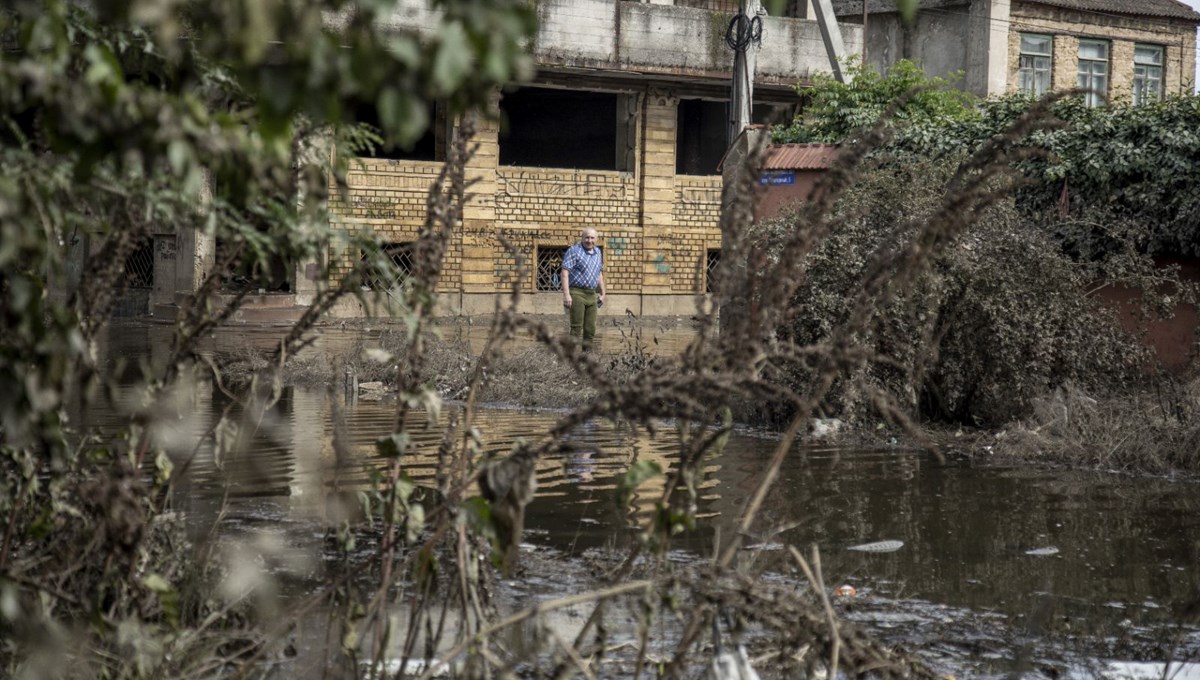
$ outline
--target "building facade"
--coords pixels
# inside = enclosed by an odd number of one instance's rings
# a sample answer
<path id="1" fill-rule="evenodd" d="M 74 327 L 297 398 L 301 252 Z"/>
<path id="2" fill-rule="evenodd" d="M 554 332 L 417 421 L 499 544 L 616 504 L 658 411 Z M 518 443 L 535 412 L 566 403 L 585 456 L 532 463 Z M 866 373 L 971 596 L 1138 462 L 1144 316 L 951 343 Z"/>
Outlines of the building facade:
<path id="1" fill-rule="evenodd" d="M 539 0 L 539 28 L 533 48 L 539 68 L 534 82 L 496 94 L 497 120 L 483 122 L 474 136 L 479 148 L 466 169 L 473 186 L 440 283 L 440 301 L 446 313 L 491 314 L 498 293 L 507 292 L 519 274 L 524 312 L 562 313 L 558 271 L 561 255 L 585 227 L 597 228 L 605 257 L 605 279 L 610 301 L 603 313 L 660 316 L 692 313 L 696 298 L 709 286 L 708 273 L 719 259 L 721 177 L 717 167 L 726 149 L 727 108 L 733 56 L 724 35 L 738 3 L 725 0 L 632 1 L 628 0 Z M 349 232 L 367 229 L 379 237 L 401 273 L 423 220 L 426 192 L 440 168 L 454 123 L 435 109 L 433 131 L 413 148 L 352 160 L 347 195 L 331 200 L 330 213 L 334 228 Z M 785 17 L 765 16 L 755 78 L 756 116 L 787 115 L 797 101 L 795 85 L 831 68 L 820 30 L 805 2 L 792 2 Z M 397 30 L 433 25 L 427 1 L 405 0 L 395 18 Z M 362 254 L 331 248 L 335 277 L 345 273 Z M 853 27 L 842 34 L 848 50 L 861 50 L 861 31 Z M 299 303 L 311 285 L 297 272 Z M 518 275 L 518 255 L 526 265 Z"/>
<path id="2" fill-rule="evenodd" d="M 900 20 L 894 0 L 835 0 L 834 7 L 842 23 L 866 24 L 866 63 L 883 70 L 900 59 L 915 60 L 930 76 L 961 77 L 960 87 L 983 97 L 1021 91 L 1037 95 L 1052 90 L 1085 88 L 1090 105 L 1125 100 L 1142 103 L 1173 94 L 1192 92 L 1195 84 L 1197 26 L 1200 14 L 1177 0 L 922 0 L 916 21 L 910 26 Z"/>

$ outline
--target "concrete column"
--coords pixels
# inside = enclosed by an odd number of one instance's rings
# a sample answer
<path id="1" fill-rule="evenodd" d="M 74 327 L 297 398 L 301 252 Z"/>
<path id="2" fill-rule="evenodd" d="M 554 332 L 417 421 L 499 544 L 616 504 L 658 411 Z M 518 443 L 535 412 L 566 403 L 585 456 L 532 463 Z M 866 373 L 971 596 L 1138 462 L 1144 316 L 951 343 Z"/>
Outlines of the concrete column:
<path id="1" fill-rule="evenodd" d="M 982 97 L 1005 94 L 1008 86 L 1009 66 L 1009 44 L 1011 0 L 976 0 L 970 4 L 968 24 L 966 79 L 966 90 Z"/>
<path id="2" fill-rule="evenodd" d="M 499 104 L 501 95 L 497 90 L 491 102 L 491 115 L 476 117 L 474 141 L 479 145 L 477 151 L 465 169 L 465 176 L 468 183 L 474 182 L 463 206 L 462 303 L 459 308 L 466 314 L 488 314 L 493 311 L 497 286 L 495 271 L 496 234 L 496 195 L 498 188 L 497 176 L 499 163 Z"/>
<path id="3" fill-rule="evenodd" d="M 309 258 L 297 262 L 292 277 L 294 284 L 294 303 L 299 306 L 307 306 L 312 303 L 318 291 L 326 287 L 325 273 L 328 256 L 328 247 L 312 254 Z M 332 139 L 327 131 L 315 134 L 301 142 L 300 157 L 299 162 L 301 166 L 297 172 L 304 174 L 315 166 L 320 167 L 332 159 L 333 150 Z M 305 217 L 301 229 L 316 229 L 319 225 L 308 223 L 309 218 Z M 303 196 L 298 196 L 300 212 L 304 213 Z M 324 208 L 328 206 L 317 205 L 313 208 Z"/>
<path id="4" fill-rule="evenodd" d="M 830 0 L 817 0 L 811 4 L 815 12 L 821 34 L 829 61 L 830 69 L 838 82 L 847 82 L 851 76 L 844 71 L 844 65 L 848 55 L 844 45 L 843 37 Z"/>
<path id="5" fill-rule="evenodd" d="M 174 234 L 153 234 L 153 289 L 151 297 L 151 313 L 154 314 L 159 305 L 169 305 L 173 303 L 178 276 L 177 265 L 178 236 Z"/>
<path id="6" fill-rule="evenodd" d="M 678 97 L 672 92 L 655 89 L 646 94 L 645 104 L 642 162 L 640 170 L 640 184 L 642 204 L 642 225 L 644 249 L 643 274 L 643 295 L 666 295 L 671 293 L 670 263 L 672 256 L 670 238 L 674 225 L 676 151 L 676 137 L 678 121 Z"/>
<path id="7" fill-rule="evenodd" d="M 190 295 L 196 291 L 214 267 L 216 245 L 214 237 L 201 230 L 189 227 L 180 227 L 177 234 L 176 261 L 176 270 L 174 290 L 177 295 Z M 213 193 L 212 176 L 205 171 L 199 198 L 201 206 L 211 204 Z"/>

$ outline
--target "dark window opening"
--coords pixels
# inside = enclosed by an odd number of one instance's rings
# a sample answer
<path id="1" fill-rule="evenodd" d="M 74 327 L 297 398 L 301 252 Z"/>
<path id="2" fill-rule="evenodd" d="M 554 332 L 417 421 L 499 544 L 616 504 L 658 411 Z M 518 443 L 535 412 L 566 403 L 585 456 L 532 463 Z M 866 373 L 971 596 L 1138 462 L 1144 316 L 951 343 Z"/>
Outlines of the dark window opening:
<path id="1" fill-rule="evenodd" d="M 790 124 L 798 112 L 797 104 L 777 103 L 757 103 L 752 107 L 751 122 L 755 124 L 766 125 L 785 125 Z"/>
<path id="2" fill-rule="evenodd" d="M 706 254 L 705 273 L 705 293 L 715 293 L 717 285 L 717 272 L 720 262 L 721 251 L 718 249 L 709 249 Z"/>
<path id="3" fill-rule="evenodd" d="M 717 175 L 717 168 L 727 148 L 727 125 L 728 107 L 727 102 L 686 99 L 679 102 L 676 153 L 676 173 L 680 175 Z"/>
<path id="4" fill-rule="evenodd" d="M 130 289 L 147 288 L 153 288 L 153 239 L 146 238 L 140 242 L 134 250 L 127 257 L 124 264 L 124 274 L 125 286 Z"/>
<path id="5" fill-rule="evenodd" d="M 383 138 L 383 143 L 372 148 L 359 151 L 360 157 L 401 160 L 440 161 L 445 159 L 445 125 L 444 108 L 431 103 L 427 108 L 428 124 L 423 135 L 408 146 L 404 146 L 384 133 L 379 112 L 373 104 L 361 104 L 353 111 L 353 121 L 371 126 L 379 136 Z"/>
<path id="6" fill-rule="evenodd" d="M 679 101 L 676 146 L 676 175 L 718 175 L 718 167 L 728 147 L 729 111 L 728 101 L 712 101 L 693 99 L 684 99 Z M 795 104 L 759 103 L 753 106 L 751 112 L 751 124 L 788 124 L 795 113 Z"/>
<path id="7" fill-rule="evenodd" d="M 404 243 L 382 243 L 376 252 L 364 251 L 362 255 L 363 273 L 363 286 L 371 290 L 384 291 L 401 287 L 412 275 L 414 268 L 414 244 L 410 242 Z"/>
<path id="8" fill-rule="evenodd" d="M 522 88 L 504 94 L 500 104 L 502 124 L 499 140 L 499 161 L 500 165 L 603 170 L 624 170 L 624 149 L 619 147 L 619 107 L 617 94 L 537 88 Z"/>
<path id="9" fill-rule="evenodd" d="M 537 256 L 536 291 L 561 291 L 561 271 L 563 258 L 567 249 L 566 247 L 538 246 Z"/>
<path id="10" fill-rule="evenodd" d="M 808 0 L 788 0 L 784 10 L 782 16 L 793 18 L 808 18 L 807 11 L 809 3 Z"/>

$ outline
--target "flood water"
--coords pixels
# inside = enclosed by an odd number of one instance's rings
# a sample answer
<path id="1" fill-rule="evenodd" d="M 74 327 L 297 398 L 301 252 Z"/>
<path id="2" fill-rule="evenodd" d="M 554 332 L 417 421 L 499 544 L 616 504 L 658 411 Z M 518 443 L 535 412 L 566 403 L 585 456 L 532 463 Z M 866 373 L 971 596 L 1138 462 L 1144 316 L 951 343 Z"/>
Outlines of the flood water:
<path id="1" fill-rule="evenodd" d="M 866 450 L 801 446 L 792 451 L 757 523 L 766 531 L 743 551 L 768 570 L 786 571 L 786 545 L 820 548 L 826 582 L 855 586 L 859 597 L 845 615 L 912 649 L 934 649 L 942 664 L 963 678 L 1020 672 L 1030 677 L 1095 677 L 1082 660 L 1154 661 L 1138 657 L 1156 653 L 1190 661 L 1200 647 L 1200 484 L 1097 472 L 1055 471 L 937 460 L 926 453 L 896 448 Z M 353 466 L 338 471 L 332 442 L 333 405 L 324 391 L 289 388 L 260 430 L 249 455 L 217 461 L 210 445 L 195 446 L 195 437 L 215 423 L 229 399 L 202 384 L 188 416 L 164 431 L 164 441 L 183 442 L 172 455 L 180 471 L 175 504 L 195 527 L 208 527 L 222 512 L 222 531 L 229 536 L 271 534 L 295 556 L 297 581 L 320 577 L 312 556 L 323 550 L 322 528 L 347 510 L 329 490 L 335 480 L 341 489 L 368 489 L 370 471 L 383 468 L 373 442 L 391 431 L 396 405 L 386 402 L 339 403 L 351 436 Z M 527 511 L 527 549 L 548 551 L 565 562 L 598 548 L 631 539 L 641 513 L 616 506 L 615 482 L 633 461 L 652 460 L 669 470 L 678 447 L 673 428 L 664 426 L 655 437 L 608 422 L 592 422 L 572 434 L 578 453 L 538 463 L 539 494 Z M 739 430 L 707 468 L 699 502 L 700 526 L 677 543 L 682 555 L 707 556 L 720 536 L 728 536 L 763 473 L 776 442 L 770 435 Z M 492 408 L 483 410 L 477 424 L 488 449 L 504 453 L 517 438 L 538 438 L 562 413 Z M 405 471 L 418 483 L 433 485 L 440 430 L 422 430 L 414 421 L 415 454 L 405 457 Z M 84 422 L 103 428 L 119 420 L 120 403 L 90 409 Z M 663 480 L 652 480 L 640 488 L 635 503 L 643 512 L 658 498 Z M 900 549 L 883 554 L 848 550 L 875 541 L 902 541 Z"/>

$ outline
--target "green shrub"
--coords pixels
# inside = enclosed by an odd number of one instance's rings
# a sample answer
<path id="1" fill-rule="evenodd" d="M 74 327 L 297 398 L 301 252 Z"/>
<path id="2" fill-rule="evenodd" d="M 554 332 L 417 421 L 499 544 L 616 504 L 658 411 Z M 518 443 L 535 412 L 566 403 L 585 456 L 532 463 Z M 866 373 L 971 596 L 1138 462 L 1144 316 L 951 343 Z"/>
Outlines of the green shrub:
<path id="1" fill-rule="evenodd" d="M 1010 197 L 979 215 L 963 236 L 938 255 L 912 291 L 875 310 L 869 335 L 858 339 L 871 357 L 846 379 L 826 408 L 846 416 L 862 415 L 878 388 L 915 416 L 971 424 L 997 424 L 1026 413 L 1035 398 L 1068 381 L 1080 385 L 1110 384 L 1134 379 L 1146 365 L 1148 352 L 1120 329 L 1112 312 L 1086 293 L 1114 265 L 1114 261 L 1077 261 L 1066 255 L 1046 227 L 1029 221 Z M 881 165 L 865 172 L 838 205 L 838 222 L 828 238 L 808 256 L 804 282 L 795 296 L 794 318 L 783 332 L 799 345 L 822 343 L 831 329 L 845 321 L 867 265 L 877 250 L 895 248 L 911 239 L 914 220 L 930 215 L 941 201 L 955 164 L 945 161 L 922 161 L 903 165 Z M 1122 269 L 1133 279 L 1154 272 L 1150 260 L 1122 251 Z M 772 233 L 794 228 L 789 216 L 760 227 L 769 243 Z M 790 379 L 804 381 L 806 372 L 797 369 Z"/>

